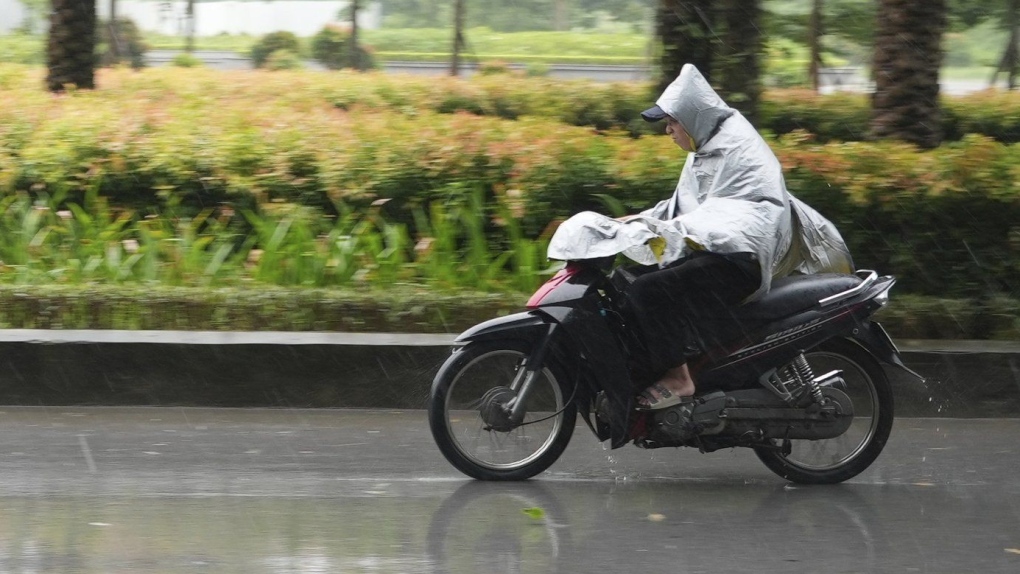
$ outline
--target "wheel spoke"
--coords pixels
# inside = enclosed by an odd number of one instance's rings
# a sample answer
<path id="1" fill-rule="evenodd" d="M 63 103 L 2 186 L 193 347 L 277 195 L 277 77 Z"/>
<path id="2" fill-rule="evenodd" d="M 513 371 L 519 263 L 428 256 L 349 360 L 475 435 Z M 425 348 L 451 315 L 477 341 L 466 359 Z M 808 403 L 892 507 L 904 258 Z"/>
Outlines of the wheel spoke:
<path id="1" fill-rule="evenodd" d="M 563 422 L 562 414 L 544 420 L 540 420 L 563 409 L 564 399 L 558 382 L 547 368 L 538 374 L 530 397 L 524 424 L 513 427 L 502 412 L 507 400 L 516 395 L 507 385 L 514 380 L 525 358 L 522 352 L 510 350 L 499 350 L 479 356 L 463 368 L 452 382 L 447 392 L 446 405 L 446 422 L 456 449 L 474 464 L 487 468 L 501 470 L 520 468 L 534 460 L 549 448 L 559 432 Z M 461 430 L 468 418 L 479 422 L 472 437 Z"/>

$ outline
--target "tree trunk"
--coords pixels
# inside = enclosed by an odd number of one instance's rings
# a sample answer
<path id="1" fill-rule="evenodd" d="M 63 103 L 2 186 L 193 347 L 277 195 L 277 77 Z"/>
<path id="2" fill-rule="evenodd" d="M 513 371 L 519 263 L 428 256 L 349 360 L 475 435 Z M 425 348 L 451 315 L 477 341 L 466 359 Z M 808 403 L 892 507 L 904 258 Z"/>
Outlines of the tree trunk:
<path id="1" fill-rule="evenodd" d="M 554 0 L 553 29 L 557 31 L 566 31 L 569 27 L 569 0 Z"/>
<path id="2" fill-rule="evenodd" d="M 116 11 L 116 0 L 109 0 L 109 19 L 107 24 L 110 41 L 109 53 L 110 59 L 114 62 L 120 62 L 123 53 L 116 23 L 117 18 Z"/>
<path id="3" fill-rule="evenodd" d="M 460 56 L 464 46 L 464 41 L 463 32 L 465 16 L 465 0 L 455 0 L 454 21 L 454 34 L 452 55 L 450 72 L 451 76 L 458 76 L 460 69 Z"/>
<path id="4" fill-rule="evenodd" d="M 351 11 L 351 34 L 349 40 L 349 57 L 350 67 L 356 70 L 362 70 L 361 57 L 361 52 L 359 44 L 357 16 L 359 9 L 359 0 L 352 0 L 350 5 Z"/>
<path id="5" fill-rule="evenodd" d="M 990 84 L 994 85 L 1000 73 L 1006 73 L 1008 89 L 1012 90 L 1016 88 L 1017 84 L 1016 80 L 1020 66 L 1020 48 L 1018 44 L 1020 40 L 1020 0 L 1009 0 L 1005 21 L 1005 26 L 1008 33 L 1007 43 L 997 68 L 991 79 Z"/>
<path id="6" fill-rule="evenodd" d="M 713 53 L 718 41 L 713 28 L 712 0 L 659 0 L 656 13 L 656 33 L 661 42 L 660 66 L 656 88 L 658 96 L 677 76 L 685 63 L 693 63 L 706 78 L 711 81 Z"/>
<path id="7" fill-rule="evenodd" d="M 96 0 L 52 0 L 47 49 L 47 62 L 48 72 L 46 84 L 49 91 L 58 92 L 62 91 L 69 85 L 73 85 L 80 89 L 94 89 L 94 81 L 96 30 Z"/>
<path id="8" fill-rule="evenodd" d="M 759 103 L 762 90 L 761 79 L 761 55 L 764 49 L 761 31 L 762 23 L 762 0 L 718 0 L 718 18 L 726 31 L 720 47 L 721 55 L 716 58 L 714 75 L 719 93 L 728 104 L 740 111 L 752 124 L 756 123 Z"/>
<path id="9" fill-rule="evenodd" d="M 809 36 L 810 58 L 808 74 L 813 90 L 818 93 L 820 86 L 819 75 L 819 71 L 822 66 L 821 45 L 821 37 L 824 33 L 822 19 L 822 15 L 824 0 L 813 0 L 812 9 L 809 24 Z"/>
<path id="10" fill-rule="evenodd" d="M 196 28 L 195 23 L 194 0 L 188 0 L 186 8 L 186 27 L 186 42 L 185 51 L 191 54 L 194 50 L 194 37 Z"/>
<path id="11" fill-rule="evenodd" d="M 873 65 L 875 86 L 872 102 L 871 132 L 874 137 L 900 139 L 927 149 L 937 147 L 942 142 L 941 115 L 939 101 L 939 72 L 943 56 L 941 37 L 947 21 L 946 0 L 880 0 L 877 15 Z"/>

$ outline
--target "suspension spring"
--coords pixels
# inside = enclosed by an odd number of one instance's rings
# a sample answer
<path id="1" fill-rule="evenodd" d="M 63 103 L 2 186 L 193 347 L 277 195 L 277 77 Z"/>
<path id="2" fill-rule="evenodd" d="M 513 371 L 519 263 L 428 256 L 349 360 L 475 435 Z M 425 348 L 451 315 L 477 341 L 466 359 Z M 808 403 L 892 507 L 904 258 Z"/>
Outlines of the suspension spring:
<path id="1" fill-rule="evenodd" d="M 823 397 L 820 386 L 814 379 L 813 372 L 802 351 L 794 361 L 794 366 L 801 383 L 806 385 L 813 398 L 817 402 L 821 402 Z"/>

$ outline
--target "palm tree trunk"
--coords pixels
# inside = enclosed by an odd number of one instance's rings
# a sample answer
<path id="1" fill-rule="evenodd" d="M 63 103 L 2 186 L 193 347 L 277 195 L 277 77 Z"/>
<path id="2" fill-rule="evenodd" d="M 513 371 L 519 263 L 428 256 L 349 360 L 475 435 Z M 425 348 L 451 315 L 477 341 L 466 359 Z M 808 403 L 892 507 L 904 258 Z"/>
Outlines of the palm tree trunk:
<path id="1" fill-rule="evenodd" d="M 752 124 L 756 123 L 758 107 L 762 90 L 760 56 L 763 51 L 762 26 L 762 0 L 718 0 L 719 14 L 726 33 L 721 44 L 722 56 L 716 60 L 715 76 L 720 94 L 730 105 L 738 109 Z"/>
<path id="2" fill-rule="evenodd" d="M 942 142 L 941 113 L 939 103 L 939 72 L 943 56 L 941 37 L 947 21 L 946 0 L 880 0 L 877 15 L 873 68 L 875 91 L 872 98 L 871 132 L 874 137 L 904 140 L 924 148 L 935 148 Z"/>
<path id="3" fill-rule="evenodd" d="M 717 40 L 713 27 L 714 15 L 712 9 L 713 0 L 659 0 L 656 13 L 656 31 L 661 44 L 660 66 L 656 88 L 656 96 L 676 78 L 685 63 L 693 63 L 707 79 L 711 81 L 713 54 Z"/>
<path id="4" fill-rule="evenodd" d="M 79 89 L 94 89 L 94 81 L 96 29 L 96 0 L 52 0 L 47 49 L 47 61 L 48 73 L 46 81 L 47 88 L 54 92 L 63 91 L 69 85 L 73 85 Z"/>

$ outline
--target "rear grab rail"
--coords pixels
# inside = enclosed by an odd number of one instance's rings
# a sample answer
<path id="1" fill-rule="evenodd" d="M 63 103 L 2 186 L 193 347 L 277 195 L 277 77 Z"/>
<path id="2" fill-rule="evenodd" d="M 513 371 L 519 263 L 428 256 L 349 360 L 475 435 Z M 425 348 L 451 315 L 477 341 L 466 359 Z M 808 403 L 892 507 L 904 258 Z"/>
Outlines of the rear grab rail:
<path id="1" fill-rule="evenodd" d="M 865 270 L 857 270 L 854 274 L 859 277 L 866 274 L 861 283 L 855 287 L 819 300 L 818 304 L 822 307 L 827 307 L 850 298 L 854 297 L 868 289 L 878 278 L 877 272 L 873 270 Z"/>

